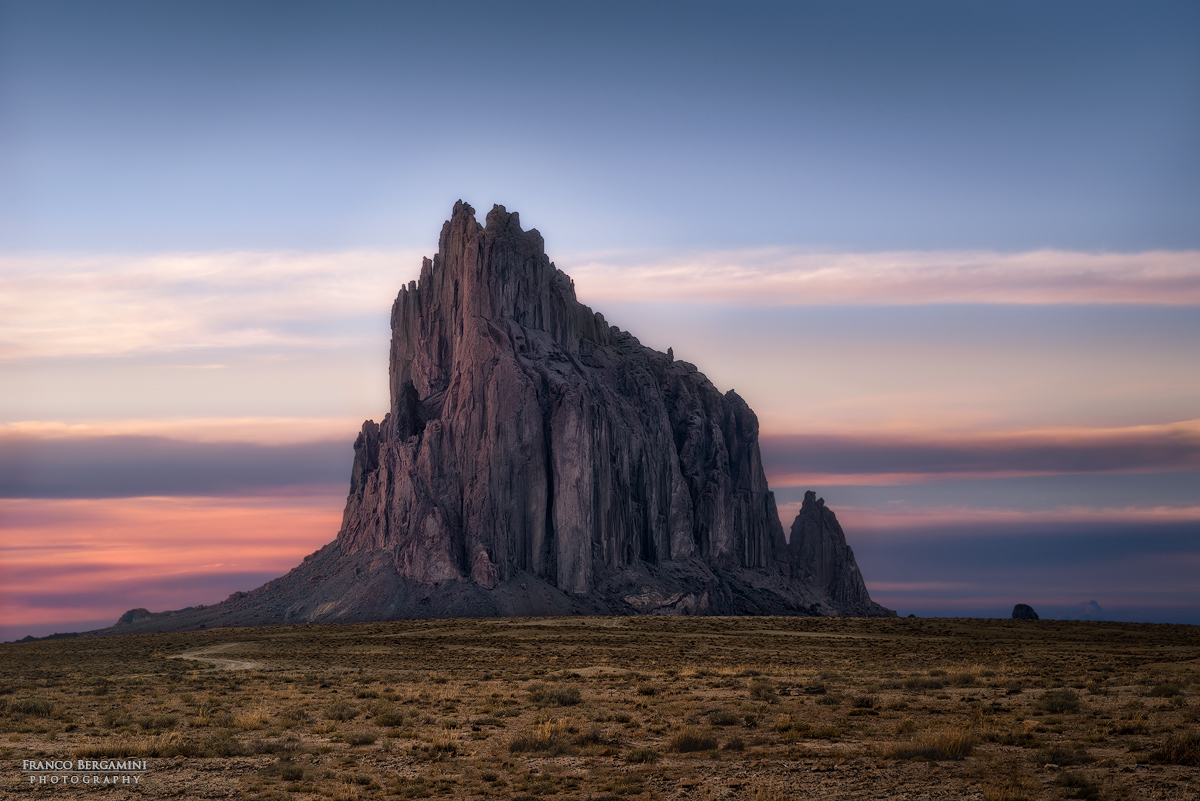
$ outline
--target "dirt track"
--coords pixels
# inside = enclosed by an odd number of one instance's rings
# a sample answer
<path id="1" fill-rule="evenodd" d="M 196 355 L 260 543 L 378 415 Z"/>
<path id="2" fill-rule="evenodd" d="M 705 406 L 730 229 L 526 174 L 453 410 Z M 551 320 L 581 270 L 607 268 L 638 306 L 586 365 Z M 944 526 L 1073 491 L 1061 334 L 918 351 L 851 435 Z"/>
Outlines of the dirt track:
<path id="1" fill-rule="evenodd" d="M 237 660 L 210 656 L 210 654 L 226 652 L 247 644 L 240 642 L 233 642 L 210 646 L 170 656 L 169 658 L 201 661 L 209 663 L 215 667 L 230 670 L 255 670 L 263 667 L 263 663 L 258 661 Z"/>

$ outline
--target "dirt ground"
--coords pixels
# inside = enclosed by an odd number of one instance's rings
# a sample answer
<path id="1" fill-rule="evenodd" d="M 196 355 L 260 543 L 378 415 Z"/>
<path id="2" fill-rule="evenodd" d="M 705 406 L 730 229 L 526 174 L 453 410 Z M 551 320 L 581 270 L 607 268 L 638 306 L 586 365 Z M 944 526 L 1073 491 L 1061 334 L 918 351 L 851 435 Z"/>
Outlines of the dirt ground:
<path id="1" fill-rule="evenodd" d="M 5 797 L 323 799 L 497 798 L 502 799 L 861 799 L 1200 799 L 1200 627 L 1082 622 L 912 619 L 714 618 L 577 618 L 478 619 L 231 629 L 0 645 L 0 793 Z M 137 786 L 81 783 L 120 772 L 96 763 L 144 759 Z"/>

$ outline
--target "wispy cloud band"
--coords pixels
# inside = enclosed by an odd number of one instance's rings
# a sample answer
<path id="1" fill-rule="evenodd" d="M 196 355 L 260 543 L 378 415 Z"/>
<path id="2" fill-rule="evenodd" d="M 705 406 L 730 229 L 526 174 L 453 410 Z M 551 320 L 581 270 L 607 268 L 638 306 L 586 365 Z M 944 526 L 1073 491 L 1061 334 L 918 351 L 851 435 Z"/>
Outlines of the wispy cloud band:
<path id="1" fill-rule="evenodd" d="M 1195 420 L 1166 425 L 1103 429 L 1051 429 L 1035 431 L 948 435 L 928 432 L 903 434 L 872 432 L 825 434 L 762 435 L 761 442 L 765 470 L 773 486 L 794 486 L 808 484 L 863 483 L 895 483 L 919 481 L 934 477 L 967 478 L 1056 474 L 1158 472 L 1200 470 L 1200 421 Z"/>
<path id="2" fill-rule="evenodd" d="M 314 486 L 336 494 L 347 486 L 352 455 L 351 440 L 271 444 L 239 442 L 195 442 L 159 436 L 135 436 L 33 437 L 17 434 L 0 434 L 0 498 L 107 498 L 161 496 L 235 496 Z"/>
<path id="3" fill-rule="evenodd" d="M 350 251 L 321 253 L 279 252 L 191 253 L 144 255 L 0 254 L 0 360 L 50 356 L 172 352 L 203 348 L 337 346 L 386 330 L 386 311 L 400 286 L 418 275 L 421 251 Z M 1200 251 L 1155 251 L 1136 253 L 1090 253 L 1048 250 L 1017 253 L 925 251 L 862 253 L 824 253 L 775 248 L 674 254 L 642 252 L 561 255 L 557 262 L 574 278 L 581 301 L 600 306 L 607 301 L 666 301 L 763 305 L 1048 304 L 1117 304 L 1200 305 Z"/>
<path id="4" fill-rule="evenodd" d="M 355 425 L 348 421 L 316 420 L 173 421 L 149 421 L 139 427 L 135 421 L 106 425 L 69 425 L 49 423 L 0 424 L 0 498 L 239 495 L 299 486 L 341 486 L 348 479 Z M 935 480 L 1071 474 L 1200 472 L 1200 419 L 1167 425 L 1098 429 L 1075 428 L 1009 432 L 947 434 L 939 431 L 862 431 L 802 434 L 761 434 L 760 441 L 766 474 L 773 487 L 917 483 Z"/>
<path id="5" fill-rule="evenodd" d="M 1200 251 L 1151 251 L 1135 253 L 1095 253 L 1051 250 L 1005 253 L 982 251 L 907 251 L 864 253 L 827 253 L 777 248 L 657 256 L 613 253 L 581 258 L 569 270 L 585 300 L 666 300 L 777 305 L 1038 304 L 1121 304 L 1200 305 Z"/>
<path id="6" fill-rule="evenodd" d="M 414 252 L 349 251 L 334 253 L 258 252 L 160 254 L 143 256 L 46 254 L 0 256 L 0 359 L 52 356 L 157 353 L 217 348 L 334 346 L 360 340 L 371 327 L 386 332 L 387 311 L 400 286 L 418 274 L 421 254 Z"/>

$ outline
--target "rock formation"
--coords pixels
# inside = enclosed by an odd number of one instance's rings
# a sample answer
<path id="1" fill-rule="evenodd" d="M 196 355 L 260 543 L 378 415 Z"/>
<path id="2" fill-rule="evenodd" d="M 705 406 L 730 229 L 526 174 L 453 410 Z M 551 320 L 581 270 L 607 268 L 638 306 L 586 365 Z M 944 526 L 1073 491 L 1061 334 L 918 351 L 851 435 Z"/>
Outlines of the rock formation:
<path id="1" fill-rule="evenodd" d="M 1012 613 L 1012 619 L 1021 620 L 1039 620 L 1039 616 L 1033 608 L 1027 604 L 1019 603 L 1014 606 Z"/>
<path id="2" fill-rule="evenodd" d="M 734 391 L 722 393 L 693 365 L 647 347 L 576 300 L 573 282 L 547 258 L 539 232 L 522 230 L 518 215 L 496 205 L 480 226 L 471 207 L 460 201 L 442 230 L 437 255 L 423 262 L 419 278 L 401 289 L 391 312 L 390 409 L 379 424 L 367 420 L 356 440 L 349 496 L 338 538 L 286 576 L 200 613 L 175 612 L 175 626 L 318 620 L 357 620 L 458 615 L 606 613 L 894 615 L 871 601 L 836 517 L 809 492 L 787 543 L 761 464 L 756 415 Z M 140 613 L 122 617 L 123 630 L 146 625 Z"/>
<path id="3" fill-rule="evenodd" d="M 793 562 L 809 570 L 817 589 L 825 593 L 836 608 L 858 615 L 870 615 L 874 609 L 852 552 L 833 511 L 826 507 L 823 499 L 818 499 L 814 491 L 807 491 L 802 506 L 791 527 L 789 542 L 789 551 Z"/>

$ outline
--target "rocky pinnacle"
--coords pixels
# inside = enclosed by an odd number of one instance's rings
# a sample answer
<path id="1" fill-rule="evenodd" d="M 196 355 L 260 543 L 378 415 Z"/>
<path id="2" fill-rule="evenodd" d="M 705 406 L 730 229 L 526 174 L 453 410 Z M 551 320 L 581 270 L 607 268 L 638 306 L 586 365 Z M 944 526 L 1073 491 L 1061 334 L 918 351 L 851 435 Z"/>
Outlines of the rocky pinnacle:
<path id="1" fill-rule="evenodd" d="M 469 205 L 459 201 L 442 229 L 435 258 L 423 260 L 419 278 L 400 289 L 391 312 L 390 408 L 379 424 L 367 420 L 356 440 L 349 493 L 338 537 L 284 576 L 216 605 L 154 614 L 135 609 L 109 631 L 179 630 L 218 626 L 456 616 L 596 614 L 700 614 L 893 615 L 871 601 L 835 515 L 809 492 L 787 542 L 762 468 L 756 415 L 733 390 L 722 393 L 692 364 L 646 347 L 576 300 L 573 282 L 548 259 L 538 230 L 523 231 L 517 214 L 495 205 L 481 227 Z"/>
<path id="2" fill-rule="evenodd" d="M 349 553 L 388 552 L 399 575 L 424 584 L 467 579 L 488 590 L 525 572 L 574 597 L 603 592 L 624 570 L 648 570 L 690 561 L 699 573 L 760 571 L 784 574 L 807 585 L 808 605 L 833 613 L 864 614 L 874 609 L 833 513 L 825 510 L 835 534 L 801 538 L 804 545 L 788 547 L 761 464 L 756 416 L 735 392 L 720 393 L 695 366 L 644 346 L 576 300 L 573 282 L 547 258 L 540 233 L 522 230 L 518 215 L 496 205 L 479 226 L 470 206 L 460 201 L 442 230 L 436 257 L 424 261 L 419 280 L 401 289 L 393 307 L 390 364 L 391 408 L 381 424 L 366 422 L 356 443 L 352 485 L 338 542 Z M 705 575 L 698 596 L 722 583 Z"/>

